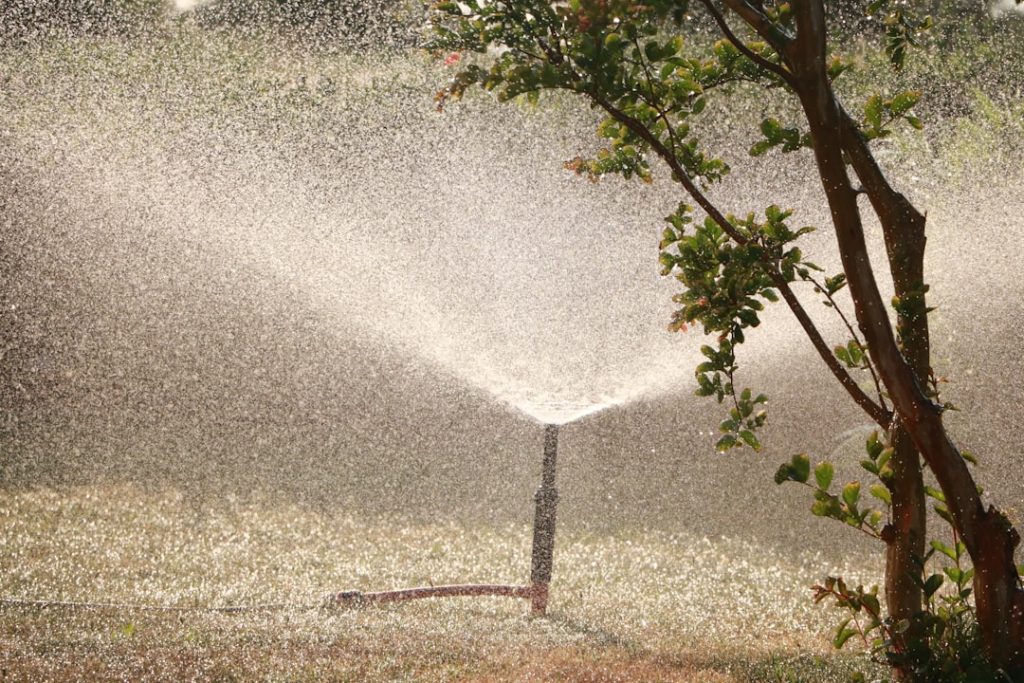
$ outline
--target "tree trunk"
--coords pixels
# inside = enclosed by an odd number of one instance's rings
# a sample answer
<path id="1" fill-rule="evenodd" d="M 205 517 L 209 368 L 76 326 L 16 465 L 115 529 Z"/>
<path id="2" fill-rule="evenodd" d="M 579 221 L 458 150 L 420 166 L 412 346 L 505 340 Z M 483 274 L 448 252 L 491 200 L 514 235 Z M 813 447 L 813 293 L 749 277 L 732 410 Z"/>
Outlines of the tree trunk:
<path id="1" fill-rule="evenodd" d="M 926 530 L 926 510 L 924 488 L 919 456 L 909 434 L 901 424 L 890 431 L 890 441 L 894 450 L 890 462 L 894 474 L 890 487 L 892 502 L 891 511 L 892 519 L 882 532 L 886 545 L 885 593 L 888 615 L 895 623 L 906 619 L 911 627 L 894 637 L 894 650 L 901 655 L 914 657 L 919 650 L 913 646 L 923 637 L 923 623 L 919 617 L 923 607 L 923 592 L 916 578 L 921 575 L 921 561 L 924 555 Z M 894 680 L 907 681 L 914 680 L 907 665 L 914 663 L 912 658 L 894 667 Z"/>
<path id="2" fill-rule="evenodd" d="M 951 514 L 975 566 L 974 590 L 979 626 L 989 660 L 1013 676 L 1024 672 L 1024 597 L 1013 561 L 1013 552 L 1020 538 L 1004 516 L 994 508 L 984 509 L 974 481 L 960 453 L 952 443 L 942 425 L 941 412 L 933 403 L 897 344 L 869 259 L 855 191 L 850 181 L 843 158 L 845 116 L 834 95 L 826 73 L 824 12 L 821 0 L 806 0 L 795 4 L 798 33 L 787 54 L 796 74 L 798 94 L 810 127 L 816 161 L 829 206 L 859 326 L 868 345 L 868 351 L 892 399 L 902 427 L 934 473 L 946 497 Z M 917 236 L 903 235 L 900 240 Z"/>
<path id="3" fill-rule="evenodd" d="M 928 388 L 931 375 L 929 326 L 924 275 L 924 259 L 926 243 L 925 218 L 902 194 L 894 190 L 871 154 L 854 121 L 840 109 L 842 146 L 881 224 L 895 294 L 900 302 L 897 312 L 896 331 L 900 352 L 911 369 L 920 388 Z M 886 565 L 886 595 L 889 614 L 895 621 L 909 620 L 911 628 L 896 637 L 895 650 L 905 654 L 911 652 L 913 643 L 922 636 L 920 622 L 916 618 L 922 609 L 922 590 L 913 577 L 920 575 L 926 540 L 926 506 L 920 457 L 905 426 L 897 419 L 890 430 L 889 439 L 894 451 L 892 458 L 893 478 L 890 488 L 892 499 L 892 520 L 884 535 L 887 544 Z M 908 669 L 901 665 L 893 672 L 898 680 L 910 680 Z"/>

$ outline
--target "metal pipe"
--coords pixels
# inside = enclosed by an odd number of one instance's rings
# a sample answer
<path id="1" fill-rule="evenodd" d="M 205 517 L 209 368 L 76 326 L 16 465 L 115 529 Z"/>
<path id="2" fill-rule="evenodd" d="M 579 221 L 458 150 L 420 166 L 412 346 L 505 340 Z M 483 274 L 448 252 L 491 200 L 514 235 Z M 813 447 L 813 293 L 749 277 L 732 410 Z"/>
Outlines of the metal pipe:
<path id="1" fill-rule="evenodd" d="M 523 586 L 488 584 L 469 584 L 422 587 L 379 592 L 343 591 L 328 596 L 326 605 L 345 606 L 386 603 L 436 597 L 475 596 L 493 595 L 531 599 L 531 614 L 542 617 L 546 612 L 552 571 L 554 539 L 558 494 L 555 483 L 558 437 L 558 426 L 549 424 L 545 429 L 544 448 L 540 486 L 535 495 L 535 513 L 531 569 L 531 585 Z"/>
<path id="2" fill-rule="evenodd" d="M 548 424 L 545 429 L 544 454 L 542 469 L 541 484 L 535 495 L 535 513 L 531 571 L 531 612 L 536 616 L 543 616 L 546 612 L 549 588 L 552 574 L 554 540 L 558 494 L 555 483 L 558 437 L 558 425 Z"/>

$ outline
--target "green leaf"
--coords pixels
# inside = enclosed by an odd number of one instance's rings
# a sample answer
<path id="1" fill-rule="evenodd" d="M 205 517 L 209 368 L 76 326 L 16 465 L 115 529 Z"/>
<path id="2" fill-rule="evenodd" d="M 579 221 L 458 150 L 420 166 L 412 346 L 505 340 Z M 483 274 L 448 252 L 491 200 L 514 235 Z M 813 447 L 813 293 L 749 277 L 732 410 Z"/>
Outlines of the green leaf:
<path id="1" fill-rule="evenodd" d="M 719 452 L 725 451 L 737 445 L 737 439 L 735 435 L 731 433 L 722 436 L 716 443 L 716 450 L 721 451 Z"/>
<path id="2" fill-rule="evenodd" d="M 805 454 L 797 454 L 792 457 L 791 465 L 794 475 L 794 480 L 802 483 L 806 483 L 810 475 L 810 462 L 809 457 Z"/>
<path id="3" fill-rule="evenodd" d="M 661 57 L 661 51 L 656 41 L 649 41 L 644 47 L 644 52 L 649 61 L 658 61 Z"/>
<path id="4" fill-rule="evenodd" d="M 864 120 L 871 129 L 876 131 L 880 128 L 883 109 L 883 102 L 882 97 L 876 94 L 869 98 L 865 105 L 864 112 Z"/>
<path id="5" fill-rule="evenodd" d="M 856 630 L 848 627 L 850 620 L 848 619 L 840 623 L 837 629 L 833 642 L 833 646 L 837 649 L 841 649 L 848 640 L 851 637 L 857 634 Z"/>
<path id="6" fill-rule="evenodd" d="M 905 36 L 898 34 L 894 35 L 890 33 L 890 38 L 886 46 L 886 51 L 890 57 L 890 63 L 893 68 L 898 70 L 902 68 L 905 62 L 908 42 Z"/>
<path id="7" fill-rule="evenodd" d="M 878 597 L 871 593 L 866 593 L 862 595 L 862 601 L 869 614 L 876 615 L 880 614 L 880 605 Z"/>
<path id="8" fill-rule="evenodd" d="M 834 473 L 834 466 L 828 461 L 819 463 L 815 468 L 814 475 L 819 489 L 827 491 L 832 481 Z"/>
<path id="9" fill-rule="evenodd" d="M 829 65 L 827 70 L 829 78 L 833 81 L 850 68 L 850 65 L 844 62 L 838 57 L 833 57 Z"/>
<path id="10" fill-rule="evenodd" d="M 860 496 L 861 484 L 855 481 L 848 484 L 842 489 L 842 497 L 844 501 L 851 510 L 851 511 L 855 509 Z"/>
<path id="11" fill-rule="evenodd" d="M 756 312 L 750 309 L 742 309 L 737 312 L 737 317 L 746 325 L 750 327 L 756 327 L 760 325 L 760 320 Z"/>
<path id="12" fill-rule="evenodd" d="M 850 340 L 847 345 L 848 354 L 853 365 L 859 366 L 863 363 L 864 355 L 862 348 L 855 340 Z"/>
<path id="13" fill-rule="evenodd" d="M 782 125 L 778 119 L 771 117 L 763 120 L 760 126 L 760 129 L 766 140 L 774 144 L 778 144 L 782 142 L 782 133 L 783 129 Z"/>
<path id="14" fill-rule="evenodd" d="M 932 548 L 955 561 L 957 558 L 955 550 L 942 542 L 938 540 L 931 540 L 930 544 Z"/>
<path id="15" fill-rule="evenodd" d="M 894 116 L 900 116 L 908 111 L 917 104 L 921 97 L 921 93 L 917 91 L 905 91 L 895 96 L 889 104 L 889 108 Z"/>
<path id="16" fill-rule="evenodd" d="M 877 460 L 884 447 L 880 440 L 878 431 L 876 429 L 868 438 L 866 444 L 866 449 L 869 456 L 872 460 Z"/>
<path id="17" fill-rule="evenodd" d="M 775 146 L 770 142 L 766 140 L 759 140 L 750 147 L 748 154 L 753 157 L 761 156 Z"/>
<path id="18" fill-rule="evenodd" d="M 943 575 L 939 574 L 933 574 L 926 580 L 923 587 L 923 591 L 926 598 L 929 598 L 940 588 L 944 581 Z"/>
<path id="19" fill-rule="evenodd" d="M 761 451 L 762 446 L 754 433 L 749 430 L 742 430 L 739 435 L 743 442 L 756 451 Z"/>
<path id="20" fill-rule="evenodd" d="M 833 496 L 826 495 L 822 498 L 816 500 L 812 503 L 811 510 L 815 516 L 842 519 L 842 509 L 837 499 Z"/>
<path id="21" fill-rule="evenodd" d="M 827 277 L 824 282 L 826 291 L 829 295 L 834 294 L 843 288 L 846 284 L 846 277 L 844 273 L 841 273 L 832 277 Z"/>
<path id="22" fill-rule="evenodd" d="M 880 525 L 882 520 L 882 513 L 877 510 L 872 510 L 867 514 L 866 520 L 870 528 L 878 531 Z"/>
<path id="23" fill-rule="evenodd" d="M 870 485 L 869 490 L 871 495 L 888 505 L 892 504 L 891 494 L 888 488 L 884 485 L 880 483 Z"/>
<path id="24" fill-rule="evenodd" d="M 850 367 L 854 365 L 847 348 L 843 346 L 836 346 L 834 349 L 834 353 L 839 360 L 843 362 L 846 366 Z"/>
<path id="25" fill-rule="evenodd" d="M 876 463 L 880 471 L 889 461 L 894 451 L 892 447 L 890 447 L 882 450 L 878 457 L 878 458 Z"/>
<path id="26" fill-rule="evenodd" d="M 781 484 L 787 481 L 795 481 L 799 483 L 806 483 L 810 475 L 810 462 L 807 454 L 798 454 L 793 456 L 790 462 L 782 464 L 778 469 L 775 475 L 774 479 L 777 484 Z"/>

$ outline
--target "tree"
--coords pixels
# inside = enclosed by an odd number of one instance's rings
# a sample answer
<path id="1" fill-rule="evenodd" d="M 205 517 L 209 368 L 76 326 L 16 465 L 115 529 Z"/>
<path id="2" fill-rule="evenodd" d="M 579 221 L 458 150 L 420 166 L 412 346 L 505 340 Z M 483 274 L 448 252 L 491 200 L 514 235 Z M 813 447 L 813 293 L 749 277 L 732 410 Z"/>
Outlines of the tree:
<path id="1" fill-rule="evenodd" d="M 838 383 L 885 434 L 885 443 L 870 442 L 866 468 L 881 480 L 871 491 L 889 507 L 889 520 L 859 504 L 860 485 L 851 483 L 838 495 L 830 493 L 831 464 L 815 467 L 815 513 L 840 519 L 886 542 L 886 620 L 878 616 L 877 597 L 828 584 L 819 590 L 873 612 L 886 654 L 898 678 L 928 681 L 928 639 L 933 625 L 923 607 L 938 587 L 932 577 L 924 577 L 926 508 L 921 458 L 939 483 L 938 497 L 974 565 L 973 592 L 978 627 L 989 663 L 1011 676 L 1024 675 L 1024 597 L 1013 556 L 1019 537 L 1001 511 L 985 507 L 964 456 L 944 429 L 937 384 L 931 370 L 924 262 L 926 217 L 893 186 L 872 153 L 872 141 L 889 134 L 894 122 L 923 125 L 911 112 L 919 97 L 914 91 L 869 97 L 860 116 L 851 115 L 832 87 L 849 65 L 829 51 L 824 1 L 702 0 L 697 3 L 722 37 L 700 57 L 689 54 L 681 36 L 693 10 L 685 0 L 505 0 L 468 0 L 436 4 L 437 50 L 493 54 L 491 59 L 466 65 L 439 95 L 439 108 L 474 85 L 496 92 L 499 98 L 538 97 L 542 91 L 563 90 L 582 96 L 606 114 L 598 130 L 608 144 L 595 158 L 568 161 L 566 167 L 595 179 L 610 172 L 651 181 L 651 158 L 660 159 L 697 209 L 683 202 L 669 218 L 662 243 L 661 264 L 685 285 L 672 325 L 700 324 L 717 342 L 702 348 L 707 360 L 697 368 L 698 393 L 732 405 L 718 447 L 760 446 L 756 430 L 764 423 L 766 398 L 735 387 L 736 352 L 766 303 L 783 299 Z M 802 114 L 798 126 L 766 118 L 751 155 L 809 150 L 821 181 L 839 247 L 842 272 L 826 277 L 796 244 L 809 227 L 793 231 L 787 222 L 792 213 L 770 205 L 762 217 L 730 215 L 710 200 L 704 189 L 727 174 L 727 164 L 703 151 L 690 130 L 713 95 L 723 96 L 738 82 L 774 89 L 792 97 Z M 853 304 L 854 320 L 843 317 L 851 339 L 833 351 L 808 315 L 792 285 L 809 282 L 842 317 L 835 295 L 845 287 Z M 930 20 L 912 17 L 897 3 L 875 0 L 863 9 L 882 14 L 887 53 L 897 68 Z M 868 257 L 861 212 L 872 210 L 881 222 L 893 289 L 895 329 Z M 799 455 L 781 468 L 777 480 L 809 481 L 810 460 Z M 874 390 L 864 390 L 852 374 L 861 369 L 870 376 Z M 966 573 L 955 575 L 961 588 L 971 579 Z M 842 642 L 850 631 L 841 626 L 836 640 Z"/>

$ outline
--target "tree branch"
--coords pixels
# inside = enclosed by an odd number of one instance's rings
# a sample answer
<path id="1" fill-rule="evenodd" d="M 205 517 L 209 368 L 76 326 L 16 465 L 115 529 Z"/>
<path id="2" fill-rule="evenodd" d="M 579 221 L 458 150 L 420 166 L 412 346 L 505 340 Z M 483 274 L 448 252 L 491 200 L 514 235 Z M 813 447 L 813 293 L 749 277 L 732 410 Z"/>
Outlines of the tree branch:
<path id="1" fill-rule="evenodd" d="M 767 268 L 767 272 L 817 351 L 832 373 L 857 404 L 881 426 L 887 428 L 891 419 L 889 411 L 877 404 L 861 389 L 834 355 L 784 277 L 775 269 Z M 639 121 L 619 109 L 607 100 L 592 92 L 587 94 L 611 116 L 626 126 L 649 145 L 668 165 L 677 179 L 696 202 L 735 243 L 742 245 L 747 244 L 750 240 L 737 230 L 709 199 L 697 187 L 671 151 Z"/>
<path id="2" fill-rule="evenodd" d="M 724 4 L 762 37 L 784 59 L 788 59 L 788 51 L 794 43 L 793 38 L 768 18 L 762 11 L 745 0 L 723 0 Z"/>
<path id="3" fill-rule="evenodd" d="M 668 150 L 664 145 L 643 123 L 619 109 L 609 101 L 593 91 L 585 93 L 612 117 L 629 128 L 634 133 L 648 144 L 669 167 L 675 177 L 697 203 L 723 230 L 732 240 L 741 245 L 745 244 L 750 240 L 739 232 L 695 184 L 672 151 Z"/>
<path id="4" fill-rule="evenodd" d="M 903 195 L 892 188 L 860 133 L 858 123 L 841 107 L 839 113 L 841 126 L 840 135 L 843 150 L 847 152 L 854 170 L 876 213 L 883 222 L 883 229 L 888 230 L 892 229 L 894 209 L 904 213 L 908 222 L 916 229 L 924 231 L 925 218 Z"/>
<path id="5" fill-rule="evenodd" d="M 864 346 L 855 330 L 842 310 L 827 289 L 820 284 L 811 276 L 807 274 L 806 279 L 812 283 L 826 298 L 841 320 L 856 343 L 863 348 Z M 870 354 L 866 354 L 865 359 L 867 363 L 867 367 L 872 377 L 879 399 L 879 404 L 887 410 L 879 379 L 872 362 L 870 358 Z M 885 427 L 887 425 L 879 425 Z"/>
<path id="6" fill-rule="evenodd" d="M 713 5 L 712 0 L 701 0 L 710 13 L 729 42 L 749 59 L 766 70 L 776 75 L 795 90 L 796 82 L 792 74 L 780 65 L 770 61 L 754 52 L 741 40 L 731 30 L 721 12 Z"/>
<path id="7" fill-rule="evenodd" d="M 781 274 L 776 271 L 770 271 L 769 275 L 787 303 L 814 347 L 832 373 L 855 402 L 883 429 L 888 429 L 893 414 L 885 407 L 876 403 L 864 392 L 840 363 L 816 327 L 790 287 Z"/>

